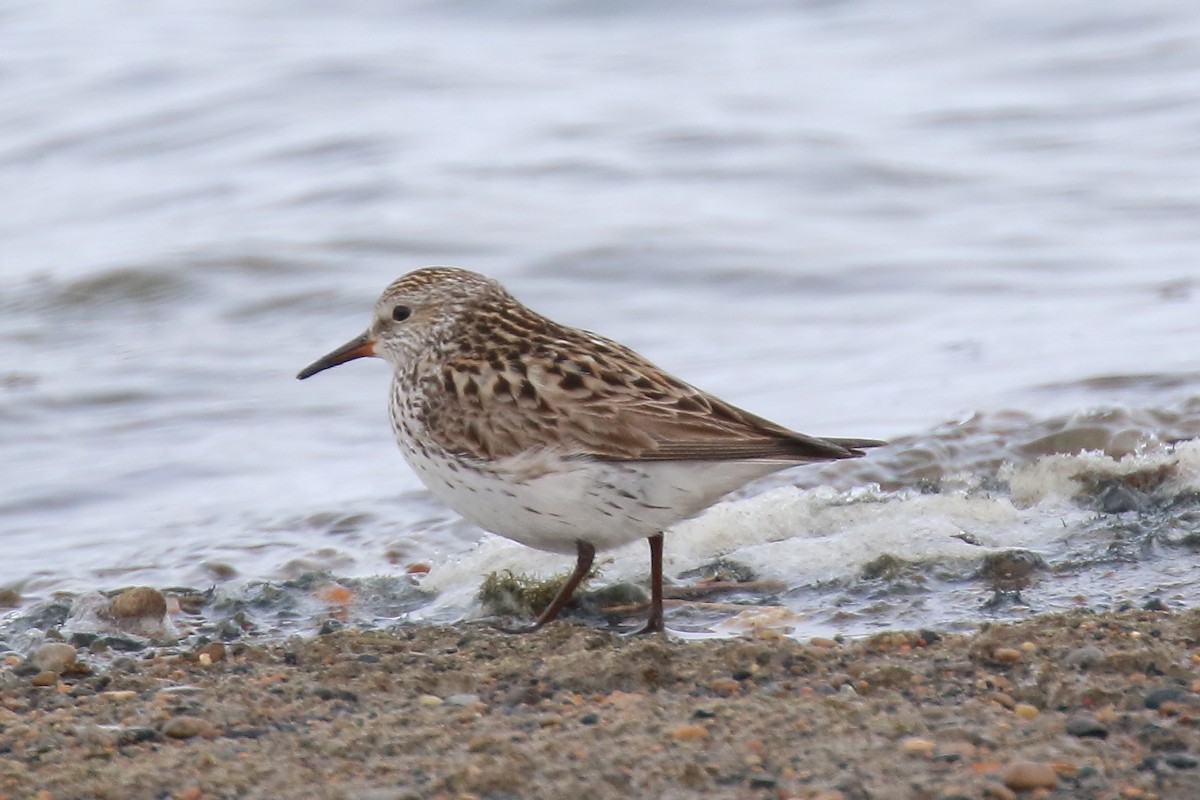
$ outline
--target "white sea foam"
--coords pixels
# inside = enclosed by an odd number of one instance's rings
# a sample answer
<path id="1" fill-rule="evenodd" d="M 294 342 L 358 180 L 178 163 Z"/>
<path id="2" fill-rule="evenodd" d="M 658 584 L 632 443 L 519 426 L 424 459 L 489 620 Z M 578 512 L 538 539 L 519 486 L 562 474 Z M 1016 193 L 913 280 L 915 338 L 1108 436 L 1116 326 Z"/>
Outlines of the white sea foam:
<path id="1" fill-rule="evenodd" d="M 1090 483 L 1160 469 L 1169 476 L 1156 491 L 1171 493 L 1200 487 L 1200 442 L 1117 459 L 1097 453 L 1046 456 L 1024 466 L 1005 465 L 997 486 L 985 490 L 980 479 L 962 475 L 953 487 L 934 494 L 908 489 L 898 491 L 779 488 L 748 498 L 724 502 L 668 533 L 665 562 L 667 576 L 683 574 L 722 557 L 747 565 L 763 579 L 781 581 L 790 589 L 844 584 L 859 578 L 866 566 L 885 554 L 962 579 L 975 573 L 988 554 L 1013 549 L 1033 551 L 1048 561 L 1064 555 L 1098 513 L 1079 498 Z M 473 551 L 435 565 L 423 587 L 438 594 L 435 603 L 420 612 L 421 617 L 442 619 L 479 612 L 474 597 L 483 574 L 497 570 L 547 575 L 569 569 L 570 559 L 535 551 L 497 537 L 485 537 Z M 648 567 L 645 545 L 638 543 L 608 552 L 601 559 L 603 582 L 645 581 Z"/>

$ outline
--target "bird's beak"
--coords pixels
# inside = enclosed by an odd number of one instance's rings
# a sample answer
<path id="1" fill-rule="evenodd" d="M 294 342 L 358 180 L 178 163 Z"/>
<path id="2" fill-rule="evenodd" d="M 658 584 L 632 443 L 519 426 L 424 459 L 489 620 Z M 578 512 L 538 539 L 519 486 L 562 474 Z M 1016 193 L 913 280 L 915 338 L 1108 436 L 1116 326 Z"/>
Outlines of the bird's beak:
<path id="1" fill-rule="evenodd" d="M 297 378 L 302 380 L 327 369 L 358 358 L 375 356 L 375 342 L 370 337 L 369 333 L 365 333 L 324 356 L 311 364 L 298 373 Z"/>

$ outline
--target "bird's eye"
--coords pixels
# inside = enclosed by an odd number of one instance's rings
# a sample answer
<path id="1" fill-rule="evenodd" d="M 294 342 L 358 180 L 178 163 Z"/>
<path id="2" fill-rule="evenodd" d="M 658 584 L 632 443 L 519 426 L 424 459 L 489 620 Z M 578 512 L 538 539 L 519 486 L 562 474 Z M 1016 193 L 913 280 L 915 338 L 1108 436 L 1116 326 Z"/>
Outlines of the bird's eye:
<path id="1" fill-rule="evenodd" d="M 392 310 L 392 319 L 398 322 L 403 321 L 410 317 L 412 311 L 409 307 L 402 305 L 397 305 Z"/>

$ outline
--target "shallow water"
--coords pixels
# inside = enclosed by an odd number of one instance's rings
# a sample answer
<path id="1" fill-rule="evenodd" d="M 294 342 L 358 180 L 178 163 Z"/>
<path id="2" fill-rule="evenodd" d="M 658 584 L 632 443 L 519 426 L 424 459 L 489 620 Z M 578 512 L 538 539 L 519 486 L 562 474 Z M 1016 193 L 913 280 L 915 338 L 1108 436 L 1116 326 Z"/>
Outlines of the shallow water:
<path id="1" fill-rule="evenodd" d="M 358 362 L 299 385 L 295 370 L 360 331 L 379 290 L 403 271 L 427 263 L 456 263 L 495 275 L 537 310 L 624 341 L 693 383 L 806 433 L 885 437 L 899 444 L 858 464 L 795 470 L 747 489 L 744 500 L 685 525 L 667 544 L 673 576 L 725 555 L 788 584 L 779 597 L 806 629 L 855 631 L 888 624 L 953 624 L 1073 603 L 1194 602 L 1191 520 L 1092 508 L 1088 488 L 1062 488 L 1063 475 L 1095 463 L 1037 459 L 1091 448 L 1193 467 L 1166 444 L 1194 437 L 1200 374 L 1196 353 L 1200 191 L 1200 9 L 1177 1 L 1127 7 L 1016 2 L 990 7 L 898 2 L 605 7 L 573 2 L 411 4 L 230 3 L 171 9 L 102 1 L 76 7 L 29 4 L 0 12 L 0 465 L 0 585 L 18 589 L 28 605 L 52 595 L 136 584 L 215 586 L 237 598 L 260 584 L 324 570 L 339 578 L 401 573 L 408 563 L 431 564 L 413 608 L 365 604 L 364 619 L 407 613 L 438 620 L 479 613 L 473 596 L 482 572 L 497 564 L 547 573 L 564 562 L 481 534 L 430 500 L 401 461 L 386 429 L 384 364 Z M 1014 599 L 971 577 L 986 550 L 1034 550 L 1051 566 Z M 1133 515 L 1146 542 L 1107 560 L 1084 555 Z M 923 579 L 860 579 L 881 553 L 917 559 Z M 643 578 L 645 554 L 633 548 L 605 567 L 606 580 Z M 1044 484 L 1041 500 L 1017 509 L 1004 469 Z M 1159 505 L 1193 491 L 1186 474 L 1153 495 Z M 954 528 L 984 539 L 973 546 L 953 537 Z"/>

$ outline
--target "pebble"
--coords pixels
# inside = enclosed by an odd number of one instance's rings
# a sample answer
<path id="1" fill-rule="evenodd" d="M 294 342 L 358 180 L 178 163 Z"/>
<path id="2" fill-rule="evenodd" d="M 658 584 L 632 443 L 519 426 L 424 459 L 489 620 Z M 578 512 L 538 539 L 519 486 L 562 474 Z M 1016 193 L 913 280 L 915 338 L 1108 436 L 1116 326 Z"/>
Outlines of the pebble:
<path id="1" fill-rule="evenodd" d="M 1052 790 L 1057 784 L 1057 776 L 1051 765 L 1045 763 L 1022 761 L 1014 761 L 1004 768 L 1001 777 L 1005 786 L 1015 791 L 1025 791 L 1043 788 Z"/>
<path id="2" fill-rule="evenodd" d="M 463 693 L 449 695 L 444 701 L 447 705 L 456 706 L 469 706 L 481 701 L 477 694 Z"/>
<path id="3" fill-rule="evenodd" d="M 934 742 L 920 737 L 909 737 L 901 741 L 901 751 L 909 755 L 918 756 L 929 756 L 936 746 Z"/>
<path id="4" fill-rule="evenodd" d="M 1200 762 L 1197 758 L 1187 753 L 1168 753 L 1163 758 L 1164 762 L 1170 766 L 1177 769 L 1192 769 L 1197 767 Z"/>
<path id="5" fill-rule="evenodd" d="M 431 707 L 442 705 L 444 702 L 442 698 L 429 694 L 422 694 L 417 699 L 417 703 L 422 706 Z"/>
<path id="6" fill-rule="evenodd" d="M 1021 661 L 1023 656 L 1020 650 L 1013 648 L 998 648 L 992 652 L 994 660 L 1000 663 L 1007 664 L 1013 664 Z"/>
<path id="7" fill-rule="evenodd" d="M 1084 646 L 1071 651 L 1064 659 L 1067 665 L 1081 669 L 1087 669 L 1097 665 L 1104 661 L 1105 655 L 1103 651 L 1097 647 L 1093 646 Z"/>
<path id="8" fill-rule="evenodd" d="M 838 647 L 838 644 L 835 640 L 823 637 L 814 637 L 809 641 L 811 646 L 824 649 L 830 649 Z"/>
<path id="9" fill-rule="evenodd" d="M 1082 738 L 1107 738 L 1109 734 L 1109 729 L 1104 724 L 1090 717 L 1078 717 L 1068 721 L 1066 727 L 1066 732 L 1071 735 Z"/>
<path id="10" fill-rule="evenodd" d="M 207 721 L 197 717 L 184 715 L 175 717 L 167 721 L 162 728 L 163 735 L 177 739 L 185 739 L 203 735 L 210 731 L 211 727 Z"/>
<path id="11" fill-rule="evenodd" d="M 731 678 L 721 678 L 710 682 L 709 688 L 716 693 L 722 695 L 730 695 L 739 691 L 741 684 L 740 682 Z"/>
<path id="12" fill-rule="evenodd" d="M 1147 709 L 1159 709 L 1164 703 L 1178 701 L 1185 698 L 1186 694 L 1182 689 L 1175 687 L 1168 687 L 1148 692 L 1144 698 L 1144 704 Z"/>
<path id="13" fill-rule="evenodd" d="M 76 651 L 74 647 L 68 644 L 57 642 L 49 642 L 41 645 L 33 651 L 30 662 L 40 671 L 49 671 L 62 675 L 76 665 Z"/>
<path id="14" fill-rule="evenodd" d="M 769 789 L 774 788 L 777 784 L 777 779 L 771 774 L 764 772 L 759 772 L 749 776 L 749 785 L 751 788 L 764 789 Z"/>
<path id="15" fill-rule="evenodd" d="M 705 727 L 697 725 L 685 725 L 675 728 L 672 732 L 672 738 L 678 741 L 692 741 L 705 738 L 709 735 L 708 731 Z"/>
<path id="16" fill-rule="evenodd" d="M 159 736 L 157 731 L 152 728 L 141 726 L 122 728 L 117 735 L 117 739 L 119 744 L 127 745 L 156 740 Z"/>
<path id="17" fill-rule="evenodd" d="M 21 598 L 20 594 L 17 590 L 10 587 L 0 588 L 0 608 L 14 608 L 20 605 Z"/>
<path id="18" fill-rule="evenodd" d="M 1016 794 L 1010 789 L 1002 784 L 988 783 L 983 790 L 984 797 L 990 800 L 1016 800 Z"/>
<path id="19" fill-rule="evenodd" d="M 150 618 L 160 619 L 166 615 L 166 600 L 159 591 L 150 587 L 133 587 L 122 592 L 111 600 L 107 610 L 108 616 L 115 620 Z"/>
<path id="20" fill-rule="evenodd" d="M 1035 707 L 1029 704 L 1023 703 L 1017 703 L 1013 709 L 1014 713 L 1019 717 L 1025 720 L 1031 720 L 1039 716 L 1039 710 Z"/>
<path id="21" fill-rule="evenodd" d="M 31 679 L 32 685 L 42 687 L 53 686 L 57 685 L 59 675 L 54 671 L 47 670 L 36 673 Z"/>
<path id="22" fill-rule="evenodd" d="M 220 642 L 211 642 L 198 649 L 197 653 L 197 657 L 200 662 L 210 664 L 224 660 L 226 656 L 226 646 Z"/>

